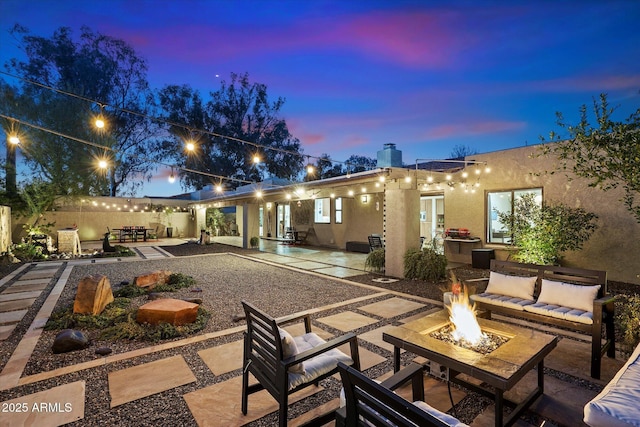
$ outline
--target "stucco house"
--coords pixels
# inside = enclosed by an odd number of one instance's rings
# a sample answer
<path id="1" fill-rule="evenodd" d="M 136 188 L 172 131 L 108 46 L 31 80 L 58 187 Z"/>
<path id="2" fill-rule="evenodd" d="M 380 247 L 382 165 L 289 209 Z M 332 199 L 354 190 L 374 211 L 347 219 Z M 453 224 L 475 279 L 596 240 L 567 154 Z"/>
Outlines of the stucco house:
<path id="1" fill-rule="evenodd" d="M 408 248 L 420 246 L 421 237 L 431 238 L 448 228 L 467 228 L 475 239 L 462 242 L 444 240 L 445 253 L 450 261 L 471 263 L 472 249 L 493 248 L 497 259 L 506 259 L 511 249 L 493 210 L 507 206 L 522 192 L 535 192 L 542 201 L 557 201 L 573 207 L 581 207 L 598 215 L 599 228 L 580 252 L 566 253 L 562 263 L 569 266 L 607 270 L 610 280 L 640 284 L 640 226 L 621 203 L 622 191 L 603 191 L 590 187 L 581 179 L 568 180 L 563 174 L 544 174 L 553 168 L 553 159 L 537 156 L 538 146 L 529 146 L 474 155 L 444 165 L 440 162 L 417 162 L 407 167 L 394 144 L 386 144 L 378 154 L 378 169 L 338 177 L 295 184 L 270 186 L 269 182 L 243 187 L 232 193 L 201 192 L 200 200 L 191 204 L 195 217 L 195 232 L 204 226 L 206 208 L 235 206 L 239 231 L 247 248 L 250 237 L 283 238 L 289 226 L 305 233 L 307 244 L 346 250 L 349 242 L 366 242 L 369 234 L 380 234 L 384 237 L 386 250 L 386 275 L 403 277 L 403 256 Z"/>

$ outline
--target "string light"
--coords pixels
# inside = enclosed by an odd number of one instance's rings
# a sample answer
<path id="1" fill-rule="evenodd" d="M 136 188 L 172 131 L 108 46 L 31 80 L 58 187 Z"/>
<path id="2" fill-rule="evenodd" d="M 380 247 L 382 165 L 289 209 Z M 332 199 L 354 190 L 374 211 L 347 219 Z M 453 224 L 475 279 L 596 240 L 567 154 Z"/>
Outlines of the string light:
<path id="1" fill-rule="evenodd" d="M 171 172 L 171 173 L 168 179 L 169 183 L 173 184 L 175 182 L 176 178 L 174 174 L 174 171 L 172 167 Z"/>
<path id="2" fill-rule="evenodd" d="M 107 104 L 103 102 L 50 86 L 19 76 L 1 70 L 0 73 L 24 82 L 33 85 L 58 93 L 98 105 L 102 111 L 106 106 L 121 112 L 173 126 L 191 130 L 190 127 L 184 124 L 171 121 L 151 116 L 147 114 L 125 108 Z M 214 132 L 198 129 L 200 133 L 220 138 L 222 138 L 227 141 L 233 141 L 253 146 L 260 149 L 273 151 L 298 157 L 304 156 L 296 151 L 292 151 L 277 147 L 268 146 L 226 135 L 219 134 Z M 332 160 L 332 163 L 347 164 L 347 178 L 351 177 L 350 162 L 344 161 Z M 307 158 L 322 159 L 321 157 L 312 156 L 306 155 Z M 199 173 L 196 171 L 189 171 L 195 173 Z M 194 149 L 196 148 L 194 143 Z"/>
<path id="3" fill-rule="evenodd" d="M 8 139 L 11 144 L 16 145 L 20 144 L 20 140 L 18 136 L 14 135 L 10 135 Z"/>

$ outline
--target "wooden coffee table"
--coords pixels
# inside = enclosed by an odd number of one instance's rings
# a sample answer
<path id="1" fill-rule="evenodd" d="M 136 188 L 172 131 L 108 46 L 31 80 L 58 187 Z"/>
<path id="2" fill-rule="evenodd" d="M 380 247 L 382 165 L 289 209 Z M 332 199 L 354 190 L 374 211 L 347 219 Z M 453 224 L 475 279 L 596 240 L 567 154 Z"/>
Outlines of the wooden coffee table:
<path id="1" fill-rule="evenodd" d="M 449 369 L 449 380 L 495 400 L 495 425 L 499 427 L 508 426 L 514 423 L 522 412 L 536 399 L 544 393 L 544 358 L 557 346 L 557 337 L 529 329 L 480 318 L 478 320 L 481 330 L 509 337 L 509 341 L 490 353 L 485 355 L 429 336 L 431 332 L 449 324 L 449 312 L 444 310 L 394 328 L 383 333 L 383 340 L 394 345 L 394 371 L 398 371 L 400 367 L 400 350 L 403 349 L 433 361 Z M 537 387 L 520 404 L 506 400 L 502 394 L 509 390 L 537 365 Z M 493 390 L 470 383 L 457 376 L 464 374 L 481 381 L 494 389 Z M 505 404 L 514 408 L 505 420 L 503 412 Z"/>

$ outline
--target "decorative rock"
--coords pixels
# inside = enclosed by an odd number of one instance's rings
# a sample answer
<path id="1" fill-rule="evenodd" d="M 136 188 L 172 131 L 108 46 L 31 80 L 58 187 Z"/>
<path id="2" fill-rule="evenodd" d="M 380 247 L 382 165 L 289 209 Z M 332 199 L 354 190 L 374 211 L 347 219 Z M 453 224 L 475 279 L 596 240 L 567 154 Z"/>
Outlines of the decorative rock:
<path id="1" fill-rule="evenodd" d="M 114 299 L 110 283 L 107 277 L 102 275 L 86 276 L 79 282 L 73 309 L 74 313 L 87 314 L 96 315 L 102 313 L 106 305 L 113 301 Z"/>
<path id="2" fill-rule="evenodd" d="M 151 292 L 147 295 L 147 299 L 151 301 L 163 298 L 163 296 L 161 293 L 155 292 Z"/>
<path id="3" fill-rule="evenodd" d="M 192 303 L 177 299 L 169 298 L 163 298 L 147 303 L 141 306 L 138 310 L 136 320 L 139 323 L 147 323 L 153 325 L 163 322 L 169 323 L 177 326 L 192 323 L 196 320 L 199 305 Z"/>
<path id="4" fill-rule="evenodd" d="M 137 286 L 152 289 L 159 284 L 166 284 L 171 273 L 170 271 L 164 270 L 159 270 L 152 272 L 141 275 L 134 278 L 134 284 Z"/>
<path id="5" fill-rule="evenodd" d="M 57 354 L 69 352 L 86 348 L 89 344 L 89 341 L 86 335 L 80 331 L 70 329 L 66 329 L 59 332 L 53 342 L 52 349 L 53 353 Z"/>
<path id="6" fill-rule="evenodd" d="M 202 305 L 202 299 L 200 298 L 182 298 L 182 300 L 188 302 L 200 305 L 201 303 Z"/>
<path id="7" fill-rule="evenodd" d="M 246 319 L 246 316 L 244 315 L 233 314 L 232 317 L 232 321 L 234 322 L 238 322 Z"/>
<path id="8" fill-rule="evenodd" d="M 195 288 L 190 290 L 192 292 L 193 292 L 200 293 L 198 292 L 202 292 L 204 291 L 200 288 Z"/>
<path id="9" fill-rule="evenodd" d="M 101 355 L 104 356 L 110 354 L 112 351 L 112 349 L 107 347 L 100 347 L 95 350 L 95 354 Z"/>

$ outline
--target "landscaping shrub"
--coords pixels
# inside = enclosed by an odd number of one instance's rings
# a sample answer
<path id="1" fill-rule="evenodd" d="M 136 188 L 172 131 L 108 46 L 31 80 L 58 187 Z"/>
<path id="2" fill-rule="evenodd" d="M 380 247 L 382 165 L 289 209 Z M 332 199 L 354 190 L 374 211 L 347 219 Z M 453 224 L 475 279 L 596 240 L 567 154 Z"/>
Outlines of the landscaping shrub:
<path id="1" fill-rule="evenodd" d="M 365 268 L 371 271 L 378 272 L 384 271 L 385 265 L 385 248 L 379 248 L 370 252 L 367 256 L 365 262 Z"/>
<path id="2" fill-rule="evenodd" d="M 507 229 L 512 238 L 511 245 L 517 248 L 517 252 L 512 256 L 516 261 L 534 264 L 549 265 L 560 264 L 562 252 L 580 250 L 584 244 L 597 228 L 597 215 L 580 208 L 572 208 L 560 203 L 546 203 L 541 206 L 536 202 L 534 194 L 526 194 L 515 200 L 513 212 L 504 212 L 496 211 L 500 221 Z"/>
<path id="3" fill-rule="evenodd" d="M 622 339 L 617 343 L 619 351 L 628 358 L 640 342 L 640 295 L 618 295 L 616 298 L 616 307 L 615 322 L 616 328 L 620 333 Z"/>
<path id="4" fill-rule="evenodd" d="M 433 248 L 425 248 L 424 250 L 416 249 L 410 249 L 405 253 L 404 260 L 404 277 L 412 279 L 416 279 L 434 282 L 442 280 L 446 277 L 446 271 L 447 261 L 445 256 L 436 252 Z"/>

